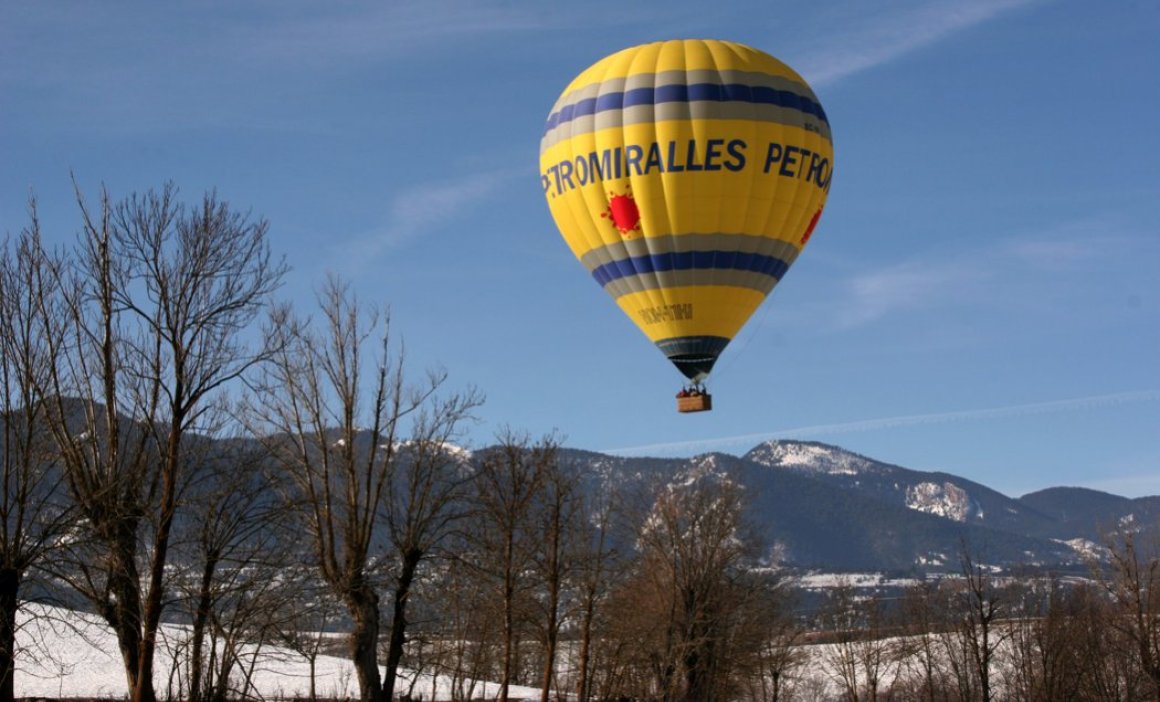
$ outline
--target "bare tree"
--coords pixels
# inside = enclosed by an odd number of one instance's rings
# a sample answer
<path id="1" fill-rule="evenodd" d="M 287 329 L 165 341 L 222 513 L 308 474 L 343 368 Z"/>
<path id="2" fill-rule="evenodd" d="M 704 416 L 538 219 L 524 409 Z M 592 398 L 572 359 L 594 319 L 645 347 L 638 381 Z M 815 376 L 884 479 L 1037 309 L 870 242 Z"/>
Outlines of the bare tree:
<path id="1" fill-rule="evenodd" d="M 404 652 L 408 627 L 408 604 L 420 566 L 441 548 L 466 512 L 466 486 L 471 474 L 464 455 L 453 443 L 463 424 L 483 400 L 477 392 L 470 390 L 444 399 L 437 399 L 419 410 L 410 440 L 403 448 L 386 484 L 386 496 L 381 511 L 391 545 L 391 557 L 395 560 L 392 612 L 383 686 L 383 699 L 393 700 L 398 671 Z"/>
<path id="2" fill-rule="evenodd" d="M 663 579 L 652 578 L 641 562 L 639 553 L 625 560 L 623 580 L 611 591 L 598 612 L 599 621 L 602 625 L 597 637 L 588 687 L 594 699 L 638 698 L 672 700 L 675 675 L 673 627 L 669 624 L 674 611 L 672 589 Z"/>
<path id="3" fill-rule="evenodd" d="M 1063 702 L 1082 699 L 1080 682 L 1091 675 L 1091 661 L 1081 654 L 1082 631 L 1078 627 L 1086 627 L 1088 623 L 1083 616 L 1084 594 L 1064 585 L 1058 578 L 1028 576 L 1022 579 L 1017 592 L 1022 595 L 1015 603 L 1019 610 L 1007 625 L 1010 634 L 1005 674 L 1006 688 L 1019 699 L 1031 702 Z"/>
<path id="4" fill-rule="evenodd" d="M 753 613 L 748 567 L 755 552 L 743 518 L 743 487 L 707 462 L 692 467 L 688 474 L 658 488 L 652 508 L 642 521 L 638 538 L 637 586 L 647 587 L 658 610 L 652 615 L 657 626 L 652 632 L 652 665 L 657 693 L 665 700 L 685 700 L 689 702 L 711 702 L 730 698 L 734 661 L 749 651 L 738 647 L 738 624 Z M 765 639 L 745 641 L 748 650 L 761 650 Z"/>
<path id="5" fill-rule="evenodd" d="M 787 594 L 780 592 L 768 604 L 769 616 L 763 620 L 770 623 L 761 631 L 765 642 L 758 650 L 754 686 L 758 689 L 751 697 L 762 702 L 779 702 L 790 687 L 791 681 L 806 662 L 806 658 L 801 649 L 805 631 L 788 613 Z"/>
<path id="6" fill-rule="evenodd" d="M 842 687 L 845 699 L 851 702 L 867 701 L 876 702 L 883 691 L 883 681 L 892 677 L 893 667 L 899 663 L 894 644 L 888 637 L 890 629 L 883 601 L 876 595 L 863 598 L 857 597 L 852 586 L 847 581 L 831 591 L 831 601 L 826 611 L 827 632 L 833 639 L 827 650 L 825 660 L 832 676 Z"/>
<path id="7" fill-rule="evenodd" d="M 301 544 L 292 549 L 296 560 L 300 557 L 299 566 L 292 568 L 281 576 L 289 580 L 288 589 L 293 596 L 284 615 L 277 620 L 279 625 L 275 635 L 279 643 L 307 661 L 309 672 L 309 701 L 314 702 L 318 700 L 317 677 L 317 658 L 327 652 L 328 632 L 337 620 L 341 618 L 344 606 L 333 597 L 331 589 L 316 577 L 316 569 L 308 567 L 311 561 L 309 553 L 302 553 Z"/>
<path id="8" fill-rule="evenodd" d="M 1115 606 L 1100 583 L 1102 578 L 1096 577 L 1093 582 L 1073 586 L 1070 591 L 1068 611 L 1072 619 L 1071 629 L 1073 654 L 1084 663 L 1079 680 L 1079 699 L 1101 702 L 1120 702 L 1143 699 L 1148 696 L 1139 666 L 1135 662 L 1130 641 L 1114 623 L 1118 615 Z M 1102 569 L 1097 569 L 1096 573 L 1103 573 Z"/>
<path id="9" fill-rule="evenodd" d="M 1111 599 L 1112 609 L 1109 625 L 1129 643 L 1123 654 L 1130 656 L 1148 682 L 1150 699 L 1160 700 L 1160 551 L 1155 540 L 1135 524 L 1127 523 L 1109 534 L 1106 540 L 1108 560 L 1106 566 L 1097 569 L 1096 574 L 1104 590 Z"/>
<path id="10" fill-rule="evenodd" d="M 277 482 L 259 445 L 237 438 L 199 442 L 202 455 L 188 458 L 205 464 L 186 496 L 189 508 L 178 526 L 176 548 L 182 553 L 175 586 L 191 623 L 186 660 L 188 664 L 188 685 L 181 693 L 193 702 L 225 702 L 230 671 L 237 665 L 240 644 L 260 645 L 284 629 L 282 620 L 292 608 L 287 605 L 295 599 L 297 579 L 285 575 L 297 565 L 285 510 L 277 499 Z"/>
<path id="11" fill-rule="evenodd" d="M 860 632 L 858 628 L 859 624 L 854 606 L 853 592 L 849 583 L 841 583 L 830 591 L 829 599 L 822 617 L 827 637 L 828 646 L 823 651 L 822 663 L 829 678 L 837 683 L 846 702 L 858 702 L 860 693 L 858 660 L 856 646 Z"/>
<path id="12" fill-rule="evenodd" d="M 465 539 L 461 542 L 460 558 L 447 554 L 430 586 L 439 594 L 436 613 L 430 617 L 433 627 L 431 638 L 435 649 L 435 667 L 449 677 L 452 699 L 461 700 L 476 699 L 476 686 L 491 671 L 497 668 L 493 648 L 488 644 L 502 633 L 502 613 L 493 595 L 495 591 L 492 583 L 480 575 L 480 571 L 471 560 L 475 544 Z M 464 527 L 472 528 L 468 521 Z"/>
<path id="13" fill-rule="evenodd" d="M 67 282 L 70 293 L 69 338 L 54 350 L 63 367 L 52 377 L 54 434 L 62 450 L 69 490 L 86 526 L 85 550 L 76 570 L 63 575 L 92 601 L 117 634 L 133 702 L 154 702 L 153 667 L 167 584 L 165 580 L 173 523 L 182 506 L 181 495 L 195 468 L 187 464 L 183 450 L 187 434 L 198 431 L 212 400 L 268 356 L 265 348 L 250 349 L 241 337 L 279 284 L 286 268 L 271 258 L 266 237 L 268 223 L 235 211 L 210 192 L 195 207 L 182 206 L 172 183 L 160 190 L 132 196 L 114 205 L 103 190 L 97 211 L 90 210 L 77 190 L 83 228 Z"/>
<path id="14" fill-rule="evenodd" d="M 0 472 L 3 488 L 0 492 L 0 702 L 9 702 L 14 697 L 14 659 L 16 652 L 16 620 L 23 585 L 29 570 L 45 562 L 72 521 L 72 513 L 65 504 L 54 442 L 48 425 L 48 390 L 52 369 L 57 361 L 52 351 L 64 335 L 59 272 L 63 262 L 42 248 L 35 200 L 30 200 L 31 223 L 15 241 L 7 241 L 0 262 L 0 420 L 2 424 Z"/>
<path id="15" fill-rule="evenodd" d="M 530 572 L 540 541 L 534 518 L 534 508 L 543 488 L 545 476 L 557 460 L 558 444 L 552 436 L 534 443 L 527 437 L 508 430 L 501 438 L 499 445 L 487 451 L 476 460 L 475 492 L 472 538 L 474 550 L 470 565 L 496 586 L 502 617 L 502 668 L 500 672 L 499 702 L 507 702 L 510 685 L 515 680 L 518 636 L 517 625 L 522 617 L 520 604 L 531 586 Z"/>
<path id="16" fill-rule="evenodd" d="M 978 685 L 979 697 L 983 702 L 991 702 L 993 694 L 993 675 L 997 652 L 1010 634 L 1010 630 L 999 626 L 1009 604 L 1005 593 L 997 587 L 989 570 L 964 542 L 960 551 L 960 567 L 961 577 L 956 595 L 959 618 L 958 638 L 962 650 L 968 653 L 971 672 Z"/>
<path id="17" fill-rule="evenodd" d="M 579 639 L 576 664 L 577 676 L 575 689 L 579 702 L 588 702 L 592 693 L 593 654 L 594 635 L 598 620 L 598 608 L 602 608 L 616 580 L 614 574 L 620 554 L 613 547 L 613 534 L 618 516 L 611 475 L 604 475 L 590 491 L 581 494 L 580 515 L 589 517 L 578 550 L 577 560 Z"/>
<path id="18" fill-rule="evenodd" d="M 258 386 L 252 414 L 272 456 L 293 480 L 295 495 L 314 543 L 315 562 L 323 579 L 344 603 L 352 620 L 351 651 L 363 701 L 379 701 L 384 691 L 377 660 L 380 625 L 380 592 L 384 587 L 383 561 L 375 556 L 386 551 L 392 530 L 382 520 L 397 487 L 394 483 L 409 420 L 417 420 L 418 449 L 451 433 L 475 401 L 474 395 L 438 401 L 435 396 L 446 380 L 444 373 L 429 373 L 421 385 L 407 385 L 402 355 L 392 350 L 389 319 L 380 309 L 362 306 L 344 283 L 332 277 L 319 294 L 321 329 L 296 319 L 283 310 L 270 327 L 279 352 Z M 427 510 L 428 525 L 414 526 L 412 543 L 418 551 L 431 542 L 443 513 Z M 406 518 L 398 514 L 398 538 L 405 538 Z M 432 456 L 418 457 L 429 462 L 417 470 L 442 470 L 431 464 Z M 414 519 L 422 511 L 415 504 Z"/>
<path id="19" fill-rule="evenodd" d="M 930 702 L 941 702 L 951 699 L 951 675 L 947 670 L 949 656 L 943 646 L 945 639 L 943 634 L 951 629 L 951 621 L 938 580 L 920 582 L 910 587 L 904 596 L 901 605 L 901 612 L 904 652 L 903 671 L 912 699 Z"/>
<path id="20" fill-rule="evenodd" d="M 538 592 L 536 617 L 542 648 L 542 659 L 540 680 L 541 702 L 548 702 L 555 680 L 561 628 L 568 613 L 566 589 L 581 565 L 580 560 L 583 524 L 581 475 L 575 463 L 558 459 L 546 465 L 541 492 L 534 508 L 533 520 L 541 536 L 540 547 L 533 556 L 533 569 L 538 582 Z"/>

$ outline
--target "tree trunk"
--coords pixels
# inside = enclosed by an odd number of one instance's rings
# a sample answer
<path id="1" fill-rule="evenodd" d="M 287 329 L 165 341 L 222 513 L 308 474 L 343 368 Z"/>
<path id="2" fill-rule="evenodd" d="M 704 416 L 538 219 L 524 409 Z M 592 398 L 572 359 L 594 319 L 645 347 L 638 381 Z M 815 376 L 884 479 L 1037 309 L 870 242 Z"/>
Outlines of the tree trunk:
<path id="1" fill-rule="evenodd" d="M 559 607 L 560 587 L 558 570 L 554 570 L 549 586 L 549 594 L 548 613 L 544 658 L 544 666 L 542 674 L 541 702 L 548 702 L 553 681 L 554 668 L 557 648 L 559 628 Z"/>
<path id="2" fill-rule="evenodd" d="M 705 644 L 694 643 L 692 649 L 684 656 L 685 678 L 686 689 L 683 698 L 686 702 L 712 702 L 715 698 L 711 677 L 707 670 L 708 665 L 707 656 L 703 656 L 701 650 Z"/>
<path id="3" fill-rule="evenodd" d="M 14 698 L 14 673 L 16 618 L 18 607 L 18 597 L 21 578 L 21 573 L 13 567 L 2 567 L 0 571 L 0 702 L 12 702 Z"/>
<path id="4" fill-rule="evenodd" d="M 684 623 L 680 645 L 684 651 L 681 662 L 684 669 L 685 688 L 683 699 L 687 702 L 714 702 L 717 698 L 717 682 L 715 673 L 717 652 L 716 645 L 718 634 L 715 632 L 713 622 L 717 614 L 711 610 L 707 611 L 700 597 L 694 592 L 687 592 L 683 595 Z"/>
<path id="5" fill-rule="evenodd" d="M 141 677 L 140 663 L 141 637 L 140 615 L 141 607 L 138 573 L 134 556 L 136 548 L 136 524 L 122 524 L 117 527 L 118 533 L 114 538 L 111 548 L 107 587 L 109 594 L 103 605 L 102 616 L 115 632 L 125 668 L 127 685 L 131 697 L 135 699 Z"/>
<path id="6" fill-rule="evenodd" d="M 139 655 L 140 659 L 138 685 L 132 696 L 132 702 L 156 702 L 152 671 L 156 651 L 157 637 L 164 601 L 164 576 L 171 530 L 176 509 L 176 495 L 184 414 L 179 411 L 174 413 L 170 423 L 165 456 L 161 470 L 162 492 L 157 532 L 154 541 L 149 573 L 149 584 L 144 601 L 144 617 Z M 178 381 L 174 396 L 183 397 L 182 387 L 183 369 L 179 367 L 175 371 Z"/>
<path id="7" fill-rule="evenodd" d="M 423 553 L 416 549 L 406 551 L 403 555 L 402 567 L 398 579 L 393 601 L 393 614 L 386 661 L 386 668 L 383 686 L 383 699 L 390 702 L 393 698 L 398 669 L 403 656 L 407 623 L 406 618 L 406 607 L 410 590 Z"/>
<path id="8" fill-rule="evenodd" d="M 382 683 L 377 662 L 377 647 L 380 627 L 379 620 L 379 597 L 372 587 L 362 585 L 351 590 L 348 594 L 348 601 L 353 619 L 353 628 L 351 634 L 351 656 L 359 683 L 361 702 L 379 702 L 382 698 Z"/>
<path id="9" fill-rule="evenodd" d="M 590 597 L 585 604 L 585 608 L 581 627 L 578 663 L 579 675 L 577 685 L 577 702 L 588 702 L 590 694 L 589 670 L 591 666 L 590 659 L 590 647 L 592 624 L 594 616 L 594 598 Z"/>
<path id="10" fill-rule="evenodd" d="M 513 544 L 514 536 L 509 533 L 506 537 L 504 554 L 503 611 L 503 664 L 498 702 L 508 702 L 509 690 L 513 667 L 514 611 L 515 576 L 513 572 Z"/>
<path id="11" fill-rule="evenodd" d="M 216 559 L 207 557 L 199 587 L 198 597 L 192 624 L 192 645 L 190 665 L 189 697 L 192 702 L 201 702 L 203 695 L 203 682 L 205 677 L 203 660 L 207 623 L 210 615 L 211 597 L 211 591 L 216 565 Z"/>
<path id="12" fill-rule="evenodd" d="M 591 644 L 593 624 L 595 618 L 596 602 L 599 588 L 604 579 L 604 554 L 607 525 L 607 512 L 601 511 L 600 517 L 598 537 L 592 557 L 592 570 L 589 574 L 584 594 L 584 609 L 581 627 L 579 659 L 579 678 L 577 686 L 578 702 L 588 702 L 591 695 L 590 673 L 591 669 Z"/>
<path id="13" fill-rule="evenodd" d="M 308 657 L 309 665 L 310 688 L 309 697 L 310 702 L 317 702 L 317 669 L 316 665 L 317 661 L 317 654 L 312 654 Z"/>
<path id="14" fill-rule="evenodd" d="M 221 659 L 212 687 L 206 690 L 206 699 L 210 702 L 227 702 L 230 681 L 234 667 L 239 663 L 233 647 L 228 637 L 221 636 L 222 632 L 215 626 L 216 633 L 214 637 L 223 639 Z"/>

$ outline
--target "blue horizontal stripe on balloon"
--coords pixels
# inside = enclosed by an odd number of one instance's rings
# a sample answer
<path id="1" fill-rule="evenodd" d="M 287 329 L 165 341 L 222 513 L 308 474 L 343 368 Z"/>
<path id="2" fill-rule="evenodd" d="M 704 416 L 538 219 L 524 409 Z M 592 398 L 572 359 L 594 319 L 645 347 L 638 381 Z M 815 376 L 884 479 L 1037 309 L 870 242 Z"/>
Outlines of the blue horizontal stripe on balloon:
<path id="1" fill-rule="evenodd" d="M 711 101 L 716 102 L 738 102 L 773 105 L 797 110 L 815 117 L 828 124 L 824 110 L 819 103 L 807 97 L 790 91 L 780 90 L 764 86 L 752 86 L 741 84 L 723 84 L 701 83 L 697 84 L 680 84 L 638 88 L 622 92 L 608 93 L 595 98 L 588 98 L 565 106 L 548 117 L 545 133 L 576 118 L 601 112 L 643 105 L 652 105 L 671 102 Z"/>
<path id="2" fill-rule="evenodd" d="M 613 280 L 636 275 L 670 271 L 703 270 L 733 270 L 759 273 L 781 280 L 790 265 L 779 258 L 750 253 L 731 251 L 696 251 L 692 252 L 674 252 L 621 259 L 599 266 L 592 271 L 593 277 L 602 287 Z"/>

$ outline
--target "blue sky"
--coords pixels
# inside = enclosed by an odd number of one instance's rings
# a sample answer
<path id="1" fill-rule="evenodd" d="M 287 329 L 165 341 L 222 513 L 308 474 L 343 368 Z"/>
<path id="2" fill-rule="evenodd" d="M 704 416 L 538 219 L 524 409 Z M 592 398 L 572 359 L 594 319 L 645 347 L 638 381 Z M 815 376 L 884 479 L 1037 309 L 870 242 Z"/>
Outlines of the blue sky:
<path id="1" fill-rule="evenodd" d="M 79 228 L 69 172 L 92 197 L 104 183 L 116 198 L 173 180 L 190 201 L 212 187 L 235 206 L 270 219 L 273 246 L 294 267 L 283 294 L 305 310 L 328 271 L 345 276 L 364 300 L 389 304 L 413 370 L 443 366 L 455 387 L 475 385 L 488 396 L 467 442 L 484 445 L 505 425 L 537 434 L 557 430 L 571 446 L 636 454 L 689 455 L 711 450 L 741 453 L 767 437 L 826 441 L 908 468 L 951 471 L 1015 495 L 1052 485 L 1081 485 L 1128 495 L 1160 494 L 1160 133 L 1153 118 L 1160 106 L 1160 5 L 1149 1 L 1029 0 L 721 3 L 311 2 L 261 2 L 11 2 L 0 5 L 0 229 L 13 234 L 26 224 L 26 198 L 35 191 L 48 239 L 67 243 Z M 672 397 L 683 379 L 575 262 L 557 233 L 538 187 L 538 142 L 549 108 L 574 75 L 605 55 L 634 44 L 682 36 L 720 38 L 751 44 L 788 62 L 814 86 L 835 130 L 836 170 L 826 212 L 806 252 L 726 352 L 710 380 L 716 409 L 708 414 L 677 415 Z"/>

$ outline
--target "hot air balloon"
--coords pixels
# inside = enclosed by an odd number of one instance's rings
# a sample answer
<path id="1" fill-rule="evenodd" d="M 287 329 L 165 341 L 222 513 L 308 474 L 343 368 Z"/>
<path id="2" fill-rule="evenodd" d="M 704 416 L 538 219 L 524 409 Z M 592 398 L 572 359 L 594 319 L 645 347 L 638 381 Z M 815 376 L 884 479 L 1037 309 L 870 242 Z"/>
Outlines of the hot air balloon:
<path id="1" fill-rule="evenodd" d="M 784 275 L 811 237 L 829 193 L 834 164 L 830 125 L 818 99 L 801 76 L 772 56 L 741 44 L 715 40 L 673 40 L 631 47 L 598 61 L 570 83 L 550 111 L 540 146 L 541 186 L 556 224 L 573 254 L 635 324 L 692 383 L 678 398 L 678 409 L 689 411 L 712 408 L 702 384 L 724 349 Z"/>

